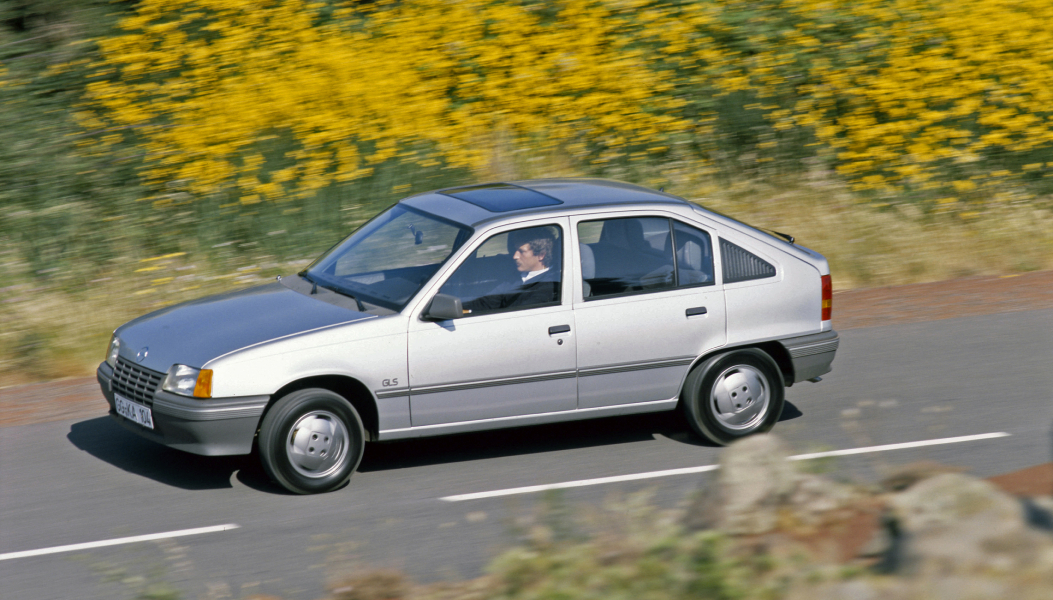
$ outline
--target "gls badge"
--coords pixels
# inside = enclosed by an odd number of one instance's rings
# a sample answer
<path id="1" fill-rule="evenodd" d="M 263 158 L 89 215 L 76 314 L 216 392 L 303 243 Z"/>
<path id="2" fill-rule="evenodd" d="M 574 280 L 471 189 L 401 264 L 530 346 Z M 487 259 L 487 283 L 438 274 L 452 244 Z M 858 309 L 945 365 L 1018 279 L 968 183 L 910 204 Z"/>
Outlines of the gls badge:
<path id="1" fill-rule="evenodd" d="M 399 379 L 396 378 L 392 379 L 386 379 L 382 381 L 382 385 L 385 387 L 397 386 L 398 384 L 398 380 Z"/>

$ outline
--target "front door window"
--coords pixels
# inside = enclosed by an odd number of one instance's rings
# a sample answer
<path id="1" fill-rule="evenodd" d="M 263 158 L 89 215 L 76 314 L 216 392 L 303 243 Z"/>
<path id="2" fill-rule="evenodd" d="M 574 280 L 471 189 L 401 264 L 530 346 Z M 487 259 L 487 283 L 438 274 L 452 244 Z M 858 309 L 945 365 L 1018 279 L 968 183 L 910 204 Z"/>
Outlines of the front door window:
<path id="1" fill-rule="evenodd" d="M 513 230 L 497 234 L 489 238 L 469 256 L 441 288 L 439 292 L 460 298 L 466 317 L 492 313 L 558 305 L 561 297 L 562 269 L 562 231 L 558 226 L 550 225 Z"/>

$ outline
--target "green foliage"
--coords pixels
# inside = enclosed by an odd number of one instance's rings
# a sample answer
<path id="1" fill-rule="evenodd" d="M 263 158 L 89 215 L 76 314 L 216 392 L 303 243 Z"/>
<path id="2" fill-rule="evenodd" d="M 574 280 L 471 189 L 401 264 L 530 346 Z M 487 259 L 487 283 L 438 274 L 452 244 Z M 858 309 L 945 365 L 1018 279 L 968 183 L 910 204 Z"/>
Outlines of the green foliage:
<path id="1" fill-rule="evenodd" d="M 99 225 L 138 195 L 135 171 L 126 165 L 87 159 L 76 152 L 76 144 L 84 132 L 70 118 L 71 109 L 83 93 L 83 69 L 92 53 L 91 36 L 104 34 L 109 28 L 109 2 L 4 2 L 0 7 L 0 116 L 0 239 L 5 247 L 15 247 L 32 272 L 47 276 L 54 267 L 64 268 L 71 262 L 97 263 L 113 256 L 115 243 Z"/>
<path id="2" fill-rule="evenodd" d="M 512 549 L 496 559 L 490 568 L 496 587 L 491 597 L 512 599 L 577 600 L 585 599 L 608 600 L 674 600 L 683 599 L 732 600 L 749 597 L 745 577 L 752 568 L 746 560 L 727 556 L 728 543 L 721 535 L 713 532 L 690 534 L 677 533 L 639 538 L 615 536 L 574 544 L 552 544 Z"/>
<path id="3" fill-rule="evenodd" d="M 458 132 L 459 154 L 488 160 L 453 170 L 445 160 L 423 160 L 437 151 L 434 141 L 405 145 L 394 155 L 378 131 L 359 142 L 358 155 L 381 158 L 346 182 L 312 185 L 309 196 L 284 195 L 261 203 L 237 190 L 240 183 L 204 195 L 190 178 L 155 181 L 157 187 L 143 187 L 144 158 L 153 151 L 130 114 L 85 130 L 92 121 L 79 113 L 86 89 L 106 82 L 117 93 L 138 79 L 125 71 L 137 66 L 114 40 L 161 16 L 142 17 L 148 5 L 95 0 L 0 1 L 0 226 L 3 244 L 16 250 L 20 274 L 52 280 L 62 271 L 71 288 L 108 274 L 114 262 L 180 252 L 215 259 L 259 251 L 287 261 L 312 255 L 334 242 L 378 209 L 411 192 L 488 178 L 555 174 L 614 176 L 647 183 L 705 176 L 727 184 L 737 178 L 775 178 L 836 165 L 883 203 L 942 200 L 931 206 L 973 216 L 977 203 L 996 196 L 1005 203 L 1032 203 L 1048 183 L 1046 166 L 1052 144 L 1034 141 L 1007 153 L 995 151 L 981 163 L 1011 178 L 977 178 L 976 165 L 968 162 L 943 164 L 942 184 L 927 183 L 933 167 L 891 152 L 881 172 L 901 173 L 902 181 L 870 179 L 874 167 L 861 100 L 880 80 L 873 77 L 908 77 L 904 64 L 892 69 L 889 56 L 894 45 L 916 43 L 914 31 L 939 31 L 948 24 L 925 22 L 929 5 L 920 1 L 900 1 L 901 25 L 893 35 L 880 32 L 891 17 L 878 4 L 834 2 L 828 5 L 804 0 L 632 1 L 631 12 L 615 3 L 483 3 L 495 12 L 475 53 L 436 54 L 439 44 L 413 40 L 443 31 L 414 28 L 412 18 L 442 10 L 441 3 L 406 3 L 402 11 L 376 13 L 373 6 L 330 2 L 304 6 L 318 35 L 309 41 L 324 50 L 325 36 L 350 36 L 358 43 L 370 17 L 415 48 L 421 69 L 444 81 L 454 132 L 462 111 L 527 110 L 495 93 L 507 81 L 540 76 L 531 68 L 554 68 L 548 56 L 520 36 L 524 51 L 532 52 L 534 64 L 501 63 L 510 57 L 483 54 L 516 24 L 553 36 L 551 43 L 569 42 L 559 23 L 612 18 L 633 26 L 601 33 L 612 37 L 597 46 L 566 46 L 567 58 L 598 48 L 610 53 L 589 58 L 573 75 L 559 79 L 578 92 L 531 96 L 518 103 L 534 107 L 518 117 L 525 124 L 518 130 L 503 130 L 495 120 L 479 138 Z M 544 123 L 560 121 L 576 105 L 591 82 L 589 73 L 604 73 L 603 60 L 645 65 L 662 84 L 638 99 L 645 104 L 640 115 L 664 112 L 673 120 L 644 143 L 618 146 L 613 133 L 591 139 L 585 128 L 554 149 L 545 145 Z M 289 169 L 302 149 L 288 131 L 264 132 L 257 149 L 262 160 L 250 187 L 274 191 L 274 173 Z M 594 118 L 612 122 L 613 131 L 639 118 L 608 106 Z M 228 45 L 215 50 L 217 58 L 248 60 Z M 140 82 L 149 85 L 171 83 L 172 69 Z M 107 59 L 124 70 L 100 74 L 95 66 Z M 997 11 L 1002 0 L 968 0 Z M 325 182 L 326 167 L 311 167 L 312 177 Z M 402 125 L 388 133 L 408 139 L 414 136 Z M 1002 112 L 992 114 L 988 122 L 1015 122 Z M 177 3 L 149 5 L 178 13 Z M 231 18 L 250 19 L 253 11 L 235 12 Z M 893 201 L 885 183 L 902 190 Z M 1021 64 L 1045 64 L 1037 51 L 1030 61 Z M 99 40 L 106 40 L 111 50 L 100 55 Z M 177 106 L 179 95 L 157 97 Z M 1017 62 L 1030 58 L 1013 48 Z M 955 197 L 939 198 L 949 185 Z M 203 29 L 192 35 L 219 38 Z M 1003 43 L 1000 38 L 981 39 L 989 44 Z"/>
<path id="4" fill-rule="evenodd" d="M 298 132 L 273 119 L 232 166 L 258 161 L 253 179 L 215 186 L 205 193 L 185 177 L 149 178 L 159 164 L 134 112 L 92 124 L 84 109 L 87 90 L 130 83 L 179 85 L 167 70 L 144 80 L 98 71 L 106 43 L 122 69 L 138 67 L 114 39 L 135 30 L 146 5 L 182 10 L 183 3 L 92 0 L 0 1 L 0 318 L 14 326 L 0 328 L 0 378 L 33 379 L 87 371 L 112 327 L 140 312 L 296 269 L 384 207 L 411 193 L 483 180 L 555 176 L 606 176 L 667 189 L 764 226 L 787 230 L 831 259 L 838 287 L 928 280 L 963 275 L 1050 267 L 1047 196 L 1053 144 L 1041 135 L 1042 79 L 1012 77 L 992 88 L 991 104 L 961 122 L 974 138 L 1004 129 L 1017 145 L 1007 148 L 988 136 L 969 161 L 934 159 L 942 129 L 925 126 L 879 94 L 883 80 L 912 82 L 914 75 L 986 85 L 996 64 L 979 65 L 960 52 L 942 63 L 929 53 L 925 65 L 889 58 L 896 44 L 918 44 L 958 22 L 998 57 L 1014 73 L 1047 74 L 1050 45 L 1016 46 L 1004 26 L 985 38 L 982 20 L 958 9 L 947 14 L 951 21 L 926 22 L 935 0 L 896 0 L 904 25 L 893 28 L 883 2 L 787 0 L 567 0 L 561 3 L 472 1 L 490 16 L 468 15 L 447 31 L 438 17 L 414 21 L 413 16 L 442 15 L 447 4 L 438 0 L 368 3 L 269 3 L 314 11 L 301 30 L 311 40 L 296 57 L 311 59 L 310 81 L 326 81 L 333 40 L 352 40 L 360 46 L 378 33 L 371 18 L 396 36 L 367 55 L 382 71 L 361 70 L 388 85 L 354 82 L 355 94 L 396 93 L 402 84 L 415 86 L 414 103 L 386 113 L 393 100 L 371 101 L 370 114 L 394 116 L 357 141 L 354 155 L 370 164 L 355 172 L 342 172 L 324 153 L 307 156 L 310 194 L 284 193 L 277 175 L 304 158 L 301 133 L 338 145 L 348 121 L 318 113 Z M 275 77 L 252 66 L 253 45 L 227 39 L 228 69 L 272 83 Z M 919 114 L 935 118 L 941 86 L 897 86 L 917 96 Z M 868 134 L 891 126 L 916 130 L 916 138 L 879 150 Z M 184 110 L 177 94 L 166 99 L 173 111 L 160 120 L 189 117 L 185 130 L 209 119 L 209 111 Z M 315 104 L 286 106 L 308 116 L 326 107 L 327 93 L 303 96 Z M 1010 0 L 965 0 L 968 6 L 1013 12 Z M 251 2 L 201 1 L 210 6 L 238 5 L 238 19 L 253 19 Z M 282 35 L 241 27 L 259 43 L 281 43 Z M 858 207 L 860 200 L 897 206 L 881 214 Z M 285 100 L 301 98 L 295 85 L 283 85 Z M 1044 30 L 1029 17 L 1027 35 L 1040 36 Z M 418 136 L 429 114 L 439 127 Z M 227 106 L 230 124 L 238 121 L 237 103 Z M 345 103 L 340 114 L 355 116 L 355 103 Z"/>

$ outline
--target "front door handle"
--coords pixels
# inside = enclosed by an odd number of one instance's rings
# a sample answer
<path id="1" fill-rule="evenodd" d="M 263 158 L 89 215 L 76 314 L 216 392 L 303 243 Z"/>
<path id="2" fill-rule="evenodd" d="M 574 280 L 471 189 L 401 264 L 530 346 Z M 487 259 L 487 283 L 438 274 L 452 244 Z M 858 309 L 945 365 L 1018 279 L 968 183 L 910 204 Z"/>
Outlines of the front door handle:
<path id="1" fill-rule="evenodd" d="M 688 317 L 707 314 L 707 310 L 706 307 L 697 307 L 691 308 L 686 309 L 686 316 Z"/>
<path id="2" fill-rule="evenodd" d="M 549 335 L 554 335 L 556 334 L 569 332 L 571 328 L 569 325 L 560 325 L 558 326 L 553 326 L 548 328 Z"/>

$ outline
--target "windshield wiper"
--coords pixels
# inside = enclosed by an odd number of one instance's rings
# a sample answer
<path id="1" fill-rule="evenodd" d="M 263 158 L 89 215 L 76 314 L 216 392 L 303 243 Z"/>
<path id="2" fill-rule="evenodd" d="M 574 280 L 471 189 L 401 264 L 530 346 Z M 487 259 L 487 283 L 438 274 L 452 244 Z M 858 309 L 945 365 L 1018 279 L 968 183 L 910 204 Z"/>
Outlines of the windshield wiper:
<path id="1" fill-rule="evenodd" d="M 310 293 L 314 296 L 317 292 L 317 282 L 305 271 L 300 271 L 298 275 L 312 284 L 312 289 Z"/>
<path id="2" fill-rule="evenodd" d="M 334 286 L 331 287 L 327 286 L 322 286 L 327 289 L 353 299 L 356 303 L 359 311 L 364 313 L 366 310 L 363 303 L 356 296 L 349 292 L 344 289 Z"/>
<path id="3" fill-rule="evenodd" d="M 367 312 L 365 306 L 357 297 L 347 290 L 332 284 L 327 285 L 322 284 L 323 289 L 326 289 L 353 299 L 356 303 L 358 310 L 363 313 Z M 297 274 L 312 284 L 312 288 L 311 295 L 316 294 L 318 285 L 317 281 L 310 276 L 306 271 L 304 271 Z"/>

